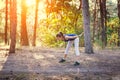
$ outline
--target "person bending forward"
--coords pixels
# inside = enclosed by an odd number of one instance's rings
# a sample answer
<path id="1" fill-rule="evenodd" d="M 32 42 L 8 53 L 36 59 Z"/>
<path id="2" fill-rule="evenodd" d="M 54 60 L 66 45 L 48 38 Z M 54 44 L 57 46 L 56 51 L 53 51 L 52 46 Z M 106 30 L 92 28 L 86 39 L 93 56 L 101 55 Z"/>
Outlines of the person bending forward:
<path id="1" fill-rule="evenodd" d="M 74 43 L 75 50 L 76 56 L 78 58 L 75 58 L 78 59 L 80 53 L 79 50 L 79 37 L 75 34 L 64 34 L 61 32 L 59 32 L 56 36 L 57 40 L 61 40 L 67 42 L 67 43 L 65 51 L 64 56 L 59 62 L 60 63 L 62 63 L 66 61 L 66 58 L 69 50 L 73 43 Z M 74 64 L 74 66 L 78 66 L 80 64 L 78 60 L 77 60 L 76 60 Z"/>

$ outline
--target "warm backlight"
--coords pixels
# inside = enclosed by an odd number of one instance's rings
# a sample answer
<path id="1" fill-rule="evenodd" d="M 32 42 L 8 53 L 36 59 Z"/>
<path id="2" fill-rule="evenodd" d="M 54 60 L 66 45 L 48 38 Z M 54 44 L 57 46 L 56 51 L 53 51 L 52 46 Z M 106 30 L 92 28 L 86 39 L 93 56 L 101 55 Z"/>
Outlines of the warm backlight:
<path id="1" fill-rule="evenodd" d="M 45 2 L 44 0 L 40 0 L 39 2 L 38 11 L 38 15 L 39 19 L 43 19 L 46 18 L 45 5 L 46 7 Z M 26 0 L 26 4 L 27 6 L 32 8 L 36 6 L 36 0 Z"/>
<path id="2" fill-rule="evenodd" d="M 35 5 L 35 1 L 37 0 L 26 0 L 26 5 L 29 6 Z"/>

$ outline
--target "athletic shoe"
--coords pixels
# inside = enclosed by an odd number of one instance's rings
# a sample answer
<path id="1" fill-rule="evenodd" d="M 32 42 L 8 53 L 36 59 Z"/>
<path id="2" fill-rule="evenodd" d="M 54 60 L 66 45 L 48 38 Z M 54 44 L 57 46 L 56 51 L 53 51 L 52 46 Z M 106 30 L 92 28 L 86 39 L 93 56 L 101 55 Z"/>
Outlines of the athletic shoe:
<path id="1" fill-rule="evenodd" d="M 76 61 L 74 64 L 74 66 L 76 66 L 80 65 L 80 63 Z"/>
<path id="2" fill-rule="evenodd" d="M 60 63 L 62 63 L 66 61 L 66 60 L 62 58 L 59 62 Z"/>

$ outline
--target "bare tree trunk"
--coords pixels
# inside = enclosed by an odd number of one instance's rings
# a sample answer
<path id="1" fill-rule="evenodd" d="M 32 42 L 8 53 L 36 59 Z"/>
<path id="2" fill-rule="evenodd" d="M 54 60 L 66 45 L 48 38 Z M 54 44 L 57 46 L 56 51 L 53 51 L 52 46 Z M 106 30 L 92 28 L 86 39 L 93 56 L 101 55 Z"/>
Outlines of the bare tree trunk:
<path id="1" fill-rule="evenodd" d="M 5 19 L 5 35 L 4 40 L 5 38 L 5 44 L 9 43 L 8 42 L 8 37 L 7 39 L 8 35 L 7 37 L 8 31 L 8 0 L 6 0 L 6 6 Z"/>
<path id="2" fill-rule="evenodd" d="M 28 33 L 27 32 L 26 21 L 27 9 L 26 4 L 26 0 L 21 0 L 21 9 L 22 7 L 21 16 L 21 45 L 24 46 L 29 46 Z"/>
<path id="3" fill-rule="evenodd" d="M 102 36 L 101 40 L 102 38 L 102 48 L 104 48 L 107 44 L 107 39 L 106 28 L 107 30 L 106 23 L 106 0 L 99 0 L 100 4 L 100 9 L 101 21 L 101 25 L 102 31 L 101 32 Z"/>
<path id="4" fill-rule="evenodd" d="M 37 25 L 38 21 L 37 23 L 38 17 L 38 10 L 39 0 L 36 0 L 36 5 L 35 16 L 35 20 L 34 29 L 33 40 L 33 44 L 31 45 L 36 46 L 36 31 Z"/>
<path id="5" fill-rule="evenodd" d="M 105 27 L 104 26 L 105 31 L 105 48 L 107 45 L 107 13 L 106 4 L 106 0 L 104 0 L 104 5 L 103 10 L 104 8 L 104 13 L 105 23 L 104 21 Z"/>
<path id="6" fill-rule="evenodd" d="M 17 0 L 10 0 L 10 36 L 11 40 L 10 45 L 9 53 L 15 53 L 16 41 L 16 34 L 17 20 L 17 12 L 16 14 L 17 10 L 16 11 L 17 7 L 16 4 L 17 6 L 16 1 Z"/>
<path id="7" fill-rule="evenodd" d="M 95 39 L 94 41 L 95 36 L 95 32 L 96 24 L 96 16 L 97 18 L 96 13 L 96 8 L 97 0 L 95 1 L 95 5 L 93 17 L 94 18 L 93 21 L 94 19 L 93 26 L 93 38 L 92 39 L 94 44 Z"/>
<path id="8" fill-rule="evenodd" d="M 119 22 L 118 33 L 118 40 L 117 45 L 120 46 L 120 0 L 118 0 L 118 5 L 117 3 L 118 11 Z"/>
<path id="9" fill-rule="evenodd" d="M 92 43 L 91 42 L 90 29 L 90 19 L 89 6 L 88 0 L 82 0 L 82 11 L 84 24 L 84 32 L 85 46 L 85 52 L 91 54 L 89 53 L 93 53 Z"/>

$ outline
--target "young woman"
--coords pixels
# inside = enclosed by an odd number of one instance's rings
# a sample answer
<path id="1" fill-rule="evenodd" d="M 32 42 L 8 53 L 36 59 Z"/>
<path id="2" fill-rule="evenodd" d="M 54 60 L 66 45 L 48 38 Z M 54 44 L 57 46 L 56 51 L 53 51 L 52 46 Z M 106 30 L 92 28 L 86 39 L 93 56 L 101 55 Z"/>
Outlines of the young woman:
<path id="1" fill-rule="evenodd" d="M 80 52 L 79 51 L 79 39 L 77 35 L 75 34 L 64 34 L 61 32 L 59 32 L 56 36 L 57 40 L 61 40 L 67 42 L 67 43 L 64 56 L 59 62 L 62 63 L 66 61 L 66 58 L 69 50 L 73 43 L 74 43 L 75 50 L 76 56 L 79 57 Z M 74 66 L 76 66 L 80 64 L 77 60 L 76 61 L 74 64 Z M 79 58 L 77 58 L 75 58 L 77 59 Z"/>

